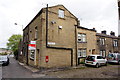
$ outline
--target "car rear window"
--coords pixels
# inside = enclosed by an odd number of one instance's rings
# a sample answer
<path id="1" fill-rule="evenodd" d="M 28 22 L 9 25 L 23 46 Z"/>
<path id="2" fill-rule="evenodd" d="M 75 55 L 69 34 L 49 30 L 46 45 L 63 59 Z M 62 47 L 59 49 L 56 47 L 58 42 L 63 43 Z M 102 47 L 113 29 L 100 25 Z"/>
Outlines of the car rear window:
<path id="1" fill-rule="evenodd" d="M 97 56 L 97 59 L 103 59 L 103 57 L 101 56 Z"/>
<path id="2" fill-rule="evenodd" d="M 116 58 L 118 56 L 113 54 L 108 54 L 108 58 Z"/>
<path id="3" fill-rule="evenodd" d="M 120 55 L 118 55 L 118 59 L 120 59 Z"/>
<path id="4" fill-rule="evenodd" d="M 0 56 L 0 60 L 6 60 L 7 58 L 7 56 Z"/>
<path id="5" fill-rule="evenodd" d="M 86 60 L 93 61 L 94 61 L 95 57 L 96 56 L 88 56 Z"/>
<path id="6" fill-rule="evenodd" d="M 113 54 L 108 54 L 108 57 L 114 57 Z"/>

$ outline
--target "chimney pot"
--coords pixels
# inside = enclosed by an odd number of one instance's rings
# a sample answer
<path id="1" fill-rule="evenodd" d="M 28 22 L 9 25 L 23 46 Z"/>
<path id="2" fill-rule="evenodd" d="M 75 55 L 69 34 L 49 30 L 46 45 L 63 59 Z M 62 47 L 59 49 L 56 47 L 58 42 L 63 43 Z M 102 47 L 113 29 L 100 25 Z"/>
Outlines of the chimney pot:
<path id="1" fill-rule="evenodd" d="M 110 34 L 111 35 L 115 36 L 115 32 L 111 31 Z"/>
<path id="2" fill-rule="evenodd" d="M 103 34 L 106 34 L 106 30 L 100 32 Z"/>
<path id="3" fill-rule="evenodd" d="M 95 30 L 94 26 L 93 29 L 94 30 Z"/>

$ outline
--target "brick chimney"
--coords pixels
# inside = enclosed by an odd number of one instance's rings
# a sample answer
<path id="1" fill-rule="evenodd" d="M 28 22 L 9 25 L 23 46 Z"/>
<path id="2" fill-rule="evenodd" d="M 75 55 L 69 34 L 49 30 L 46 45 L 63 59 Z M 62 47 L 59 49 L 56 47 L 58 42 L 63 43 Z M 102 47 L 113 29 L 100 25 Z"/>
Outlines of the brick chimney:
<path id="1" fill-rule="evenodd" d="M 120 37 L 120 35 L 117 36 Z"/>
<path id="2" fill-rule="evenodd" d="M 94 30 L 96 30 L 94 26 L 93 29 Z"/>
<path id="3" fill-rule="evenodd" d="M 106 34 L 106 30 L 104 30 L 100 32 L 103 34 Z"/>
<path id="4" fill-rule="evenodd" d="M 111 31 L 110 34 L 111 35 L 115 36 L 115 32 Z"/>
<path id="5" fill-rule="evenodd" d="M 77 23 L 78 26 L 80 26 L 80 20 L 78 20 Z"/>

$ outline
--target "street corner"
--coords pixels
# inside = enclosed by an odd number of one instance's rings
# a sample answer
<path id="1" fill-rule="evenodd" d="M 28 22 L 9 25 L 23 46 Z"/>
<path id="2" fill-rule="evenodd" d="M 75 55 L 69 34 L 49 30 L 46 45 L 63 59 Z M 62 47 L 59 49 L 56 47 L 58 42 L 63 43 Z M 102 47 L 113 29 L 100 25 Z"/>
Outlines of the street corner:
<path id="1" fill-rule="evenodd" d="M 31 66 L 29 66 L 23 63 L 19 62 L 18 61 L 19 65 L 20 65 L 24 67 L 34 73 L 39 72 L 39 69 L 35 68 Z"/>

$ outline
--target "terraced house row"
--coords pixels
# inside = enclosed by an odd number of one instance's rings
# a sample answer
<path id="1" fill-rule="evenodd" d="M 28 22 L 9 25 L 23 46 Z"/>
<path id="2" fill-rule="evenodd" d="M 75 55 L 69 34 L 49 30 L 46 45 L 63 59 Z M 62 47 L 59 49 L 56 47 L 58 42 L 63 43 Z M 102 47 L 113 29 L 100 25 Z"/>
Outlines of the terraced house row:
<path id="1" fill-rule="evenodd" d="M 102 31 L 102 33 L 97 33 L 95 29 L 96 28 L 90 29 L 80 26 L 80 23 L 77 17 L 75 16 L 67 9 L 62 5 L 57 5 L 55 6 L 43 8 L 40 11 L 23 30 L 23 39 L 19 47 L 19 55 L 18 57 L 19 61 L 23 62 L 26 64 L 39 68 L 44 68 L 59 67 L 76 66 L 83 62 L 87 55 L 94 54 L 100 54 L 106 57 L 106 55 L 110 52 L 120 52 L 120 38 L 115 36 L 115 33 L 113 32 L 109 35 L 106 34 L 106 31 Z"/>

